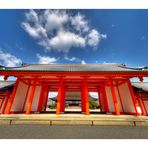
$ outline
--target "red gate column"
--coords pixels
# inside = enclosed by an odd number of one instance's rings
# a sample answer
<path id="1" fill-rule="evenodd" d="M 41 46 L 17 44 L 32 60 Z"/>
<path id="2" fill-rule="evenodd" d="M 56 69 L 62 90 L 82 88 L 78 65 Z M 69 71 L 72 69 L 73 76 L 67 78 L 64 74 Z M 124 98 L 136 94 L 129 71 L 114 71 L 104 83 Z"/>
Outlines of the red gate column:
<path id="1" fill-rule="evenodd" d="M 107 99 L 105 87 L 106 86 L 102 86 L 101 88 L 104 101 L 105 111 L 108 112 L 109 112 L 108 100 Z"/>
<path id="2" fill-rule="evenodd" d="M 30 114 L 32 104 L 35 91 L 36 85 L 36 80 L 34 80 L 34 81 L 31 92 L 30 97 L 28 103 L 27 109 L 26 110 L 26 114 Z"/>
<path id="3" fill-rule="evenodd" d="M 65 88 L 64 83 L 63 81 L 62 92 L 61 103 L 60 112 L 64 112 L 65 110 Z"/>
<path id="4" fill-rule="evenodd" d="M 113 82 L 114 81 L 110 80 L 110 85 L 113 99 L 115 111 L 116 115 L 120 115 L 119 107 L 117 101 L 116 95 L 114 87 Z"/>
<path id="5" fill-rule="evenodd" d="M 85 77 L 84 79 L 84 86 L 83 84 L 84 88 L 83 86 L 84 91 L 84 95 L 85 105 L 86 111 L 86 115 L 89 115 L 90 114 L 89 109 L 89 105 L 88 94 L 88 90 L 87 81 Z"/>
<path id="6" fill-rule="evenodd" d="M 82 112 L 86 112 L 85 102 L 84 91 L 83 87 L 82 85 L 81 92 L 81 110 Z"/>
<path id="7" fill-rule="evenodd" d="M 65 110 L 65 87 L 63 83 L 62 95 L 61 100 L 62 98 L 61 103 L 61 105 L 60 112 L 64 112 Z"/>
<path id="8" fill-rule="evenodd" d="M 129 89 L 132 99 L 136 113 L 136 116 L 140 115 L 138 112 L 136 107 L 139 105 L 137 103 L 135 97 L 132 86 L 131 87 L 131 82 L 129 80 L 127 81 Z"/>
<path id="9" fill-rule="evenodd" d="M 59 86 L 58 91 L 58 98 L 57 103 L 56 114 L 59 115 L 60 114 L 61 106 L 62 101 L 61 103 L 62 99 L 62 91 L 63 83 L 63 79 L 61 77 Z"/>
<path id="10" fill-rule="evenodd" d="M 8 103 L 8 105 L 6 109 L 5 114 L 10 114 L 10 109 L 11 111 L 12 104 L 14 100 L 15 95 L 18 87 L 19 81 L 19 79 L 17 79 L 17 80 L 14 87 L 11 97 Z"/>

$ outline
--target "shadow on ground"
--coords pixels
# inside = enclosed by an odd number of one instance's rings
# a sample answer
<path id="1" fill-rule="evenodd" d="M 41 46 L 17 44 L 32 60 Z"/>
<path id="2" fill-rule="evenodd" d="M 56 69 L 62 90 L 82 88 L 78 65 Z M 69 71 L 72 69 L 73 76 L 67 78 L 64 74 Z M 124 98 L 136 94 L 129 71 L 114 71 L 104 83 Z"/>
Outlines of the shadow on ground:
<path id="1" fill-rule="evenodd" d="M 3 139 L 147 139 L 148 137 L 148 125 L 147 127 L 141 126 L 137 127 L 139 126 L 58 126 L 40 125 L 1 125 L 0 128 L 0 138 Z"/>

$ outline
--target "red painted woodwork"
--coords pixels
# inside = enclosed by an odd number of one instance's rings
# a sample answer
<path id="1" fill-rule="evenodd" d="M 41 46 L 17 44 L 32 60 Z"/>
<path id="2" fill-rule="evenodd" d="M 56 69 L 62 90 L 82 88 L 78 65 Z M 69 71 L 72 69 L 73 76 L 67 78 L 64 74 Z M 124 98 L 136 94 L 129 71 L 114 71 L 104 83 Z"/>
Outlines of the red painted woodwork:
<path id="1" fill-rule="evenodd" d="M 30 96 L 27 107 L 26 112 L 26 114 L 30 114 L 31 109 L 34 95 L 36 86 L 36 79 L 33 84 Z"/>
<path id="2" fill-rule="evenodd" d="M 115 91 L 114 87 L 113 82 L 114 81 L 110 80 L 111 91 L 112 93 L 113 101 L 116 115 L 120 115 L 119 107 L 118 104 Z"/>
<path id="3" fill-rule="evenodd" d="M 56 114 L 59 115 L 60 113 L 62 100 L 62 92 L 63 84 L 63 80 L 64 79 L 60 78 L 60 84 L 58 90 L 58 98 L 57 103 Z"/>
<path id="4" fill-rule="evenodd" d="M 11 109 L 12 104 L 14 100 L 14 98 L 16 94 L 17 88 L 19 83 L 19 79 L 17 79 L 17 80 L 14 87 L 11 97 L 9 101 L 6 109 L 5 114 L 9 114 Z"/>
<path id="5" fill-rule="evenodd" d="M 89 109 L 89 105 L 88 94 L 88 90 L 87 81 L 85 77 L 83 83 L 84 91 L 83 89 L 84 93 L 83 96 L 84 94 L 84 100 L 86 111 L 86 115 L 89 115 L 90 114 Z"/>
<path id="6" fill-rule="evenodd" d="M 9 95 L 7 95 L 5 99 L 6 99 L 5 102 L 2 112 L 3 115 L 4 113 L 6 108 L 9 100 Z"/>
<path id="7" fill-rule="evenodd" d="M 22 109 L 22 113 L 23 112 L 26 104 L 26 102 L 29 94 L 30 84 L 27 89 L 27 90 L 24 102 Z"/>
<path id="8" fill-rule="evenodd" d="M 81 112 L 85 113 L 86 111 L 85 101 L 84 90 L 83 86 L 82 85 L 81 92 Z"/>
<path id="9" fill-rule="evenodd" d="M 132 87 L 129 78 L 136 77 L 141 77 L 148 76 L 147 72 L 24 72 L 26 71 L 22 72 L 7 71 L 3 72 L 1 70 L 0 75 L 4 75 L 5 77 L 12 76 L 16 76 L 18 79 L 13 90 L 13 92 L 10 99 L 6 105 L 6 109 L 5 113 L 9 114 L 14 100 L 17 89 L 18 84 L 20 80 L 29 86 L 26 94 L 22 110 L 23 113 L 25 107 L 27 98 L 28 98 L 29 88 L 32 84 L 32 87 L 27 106 L 26 113 L 26 114 L 30 114 L 31 112 L 31 108 L 35 91 L 37 85 L 38 86 L 42 86 L 40 95 L 38 103 L 37 112 L 44 111 L 46 110 L 47 101 L 48 97 L 48 92 L 51 91 L 58 91 L 58 96 L 57 103 L 56 114 L 60 114 L 60 112 L 64 112 L 65 110 L 65 94 L 68 92 L 81 92 L 81 104 L 82 112 L 85 112 L 87 116 L 88 115 L 90 114 L 89 109 L 88 92 L 98 92 L 101 110 L 102 111 L 110 112 L 105 88 L 108 86 L 110 87 L 112 96 L 116 115 L 120 115 L 120 113 L 124 113 L 126 109 L 126 106 L 125 109 L 122 102 L 122 98 L 120 93 L 121 91 L 119 87 L 118 89 L 118 86 L 128 81 L 128 85 L 129 89 L 132 99 L 133 102 L 136 115 L 139 115 L 136 108 L 138 106 L 140 106 L 144 111 L 144 107 L 142 108 L 142 104 L 139 103 L 139 105 L 136 101 Z M 117 91 L 122 109 L 122 112 L 120 112 L 118 104 L 119 104 L 116 94 L 115 88 L 113 87 L 117 87 Z"/>
<path id="10" fill-rule="evenodd" d="M 116 86 L 117 88 L 117 90 L 120 101 L 121 106 L 122 110 L 123 113 L 124 111 L 124 109 L 121 96 L 120 93 L 118 85 Z"/>
<path id="11" fill-rule="evenodd" d="M 138 105 L 136 101 L 135 96 L 133 90 L 133 89 L 129 80 L 127 80 L 127 82 L 129 89 L 132 99 L 136 113 L 136 116 L 140 115 L 138 112 L 136 107 L 138 107 Z"/>

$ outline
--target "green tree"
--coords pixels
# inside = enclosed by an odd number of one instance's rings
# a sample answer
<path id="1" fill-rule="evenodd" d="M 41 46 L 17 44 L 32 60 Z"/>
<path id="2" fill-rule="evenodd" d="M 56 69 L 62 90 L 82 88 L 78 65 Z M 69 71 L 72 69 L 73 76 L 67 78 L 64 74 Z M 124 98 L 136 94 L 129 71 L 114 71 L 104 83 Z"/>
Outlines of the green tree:
<path id="1" fill-rule="evenodd" d="M 97 104 L 96 100 L 92 99 L 89 99 L 89 107 L 90 109 L 94 109 L 98 108 L 98 104 Z"/>

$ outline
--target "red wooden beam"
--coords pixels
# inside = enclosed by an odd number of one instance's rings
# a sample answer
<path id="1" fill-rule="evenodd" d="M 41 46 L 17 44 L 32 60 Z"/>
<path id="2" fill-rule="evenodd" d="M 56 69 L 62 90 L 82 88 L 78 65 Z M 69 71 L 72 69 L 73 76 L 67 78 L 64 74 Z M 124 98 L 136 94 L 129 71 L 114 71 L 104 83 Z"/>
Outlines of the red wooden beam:
<path id="1" fill-rule="evenodd" d="M 129 71 L 119 72 L 107 72 L 109 71 L 105 72 L 44 72 L 46 71 L 41 72 L 25 71 L 7 71 L 9 70 L 5 71 L 1 70 L 0 73 L 0 75 L 9 76 L 14 76 L 18 77 L 25 76 L 34 76 L 39 77 L 44 75 L 45 76 L 55 76 L 60 77 L 71 76 L 88 77 L 97 77 L 95 76 L 101 77 L 99 76 L 104 77 L 102 76 L 107 77 L 113 76 L 116 77 L 132 77 L 130 78 L 135 77 L 148 77 L 148 73 L 144 71 L 133 71 L 127 72 Z"/>

